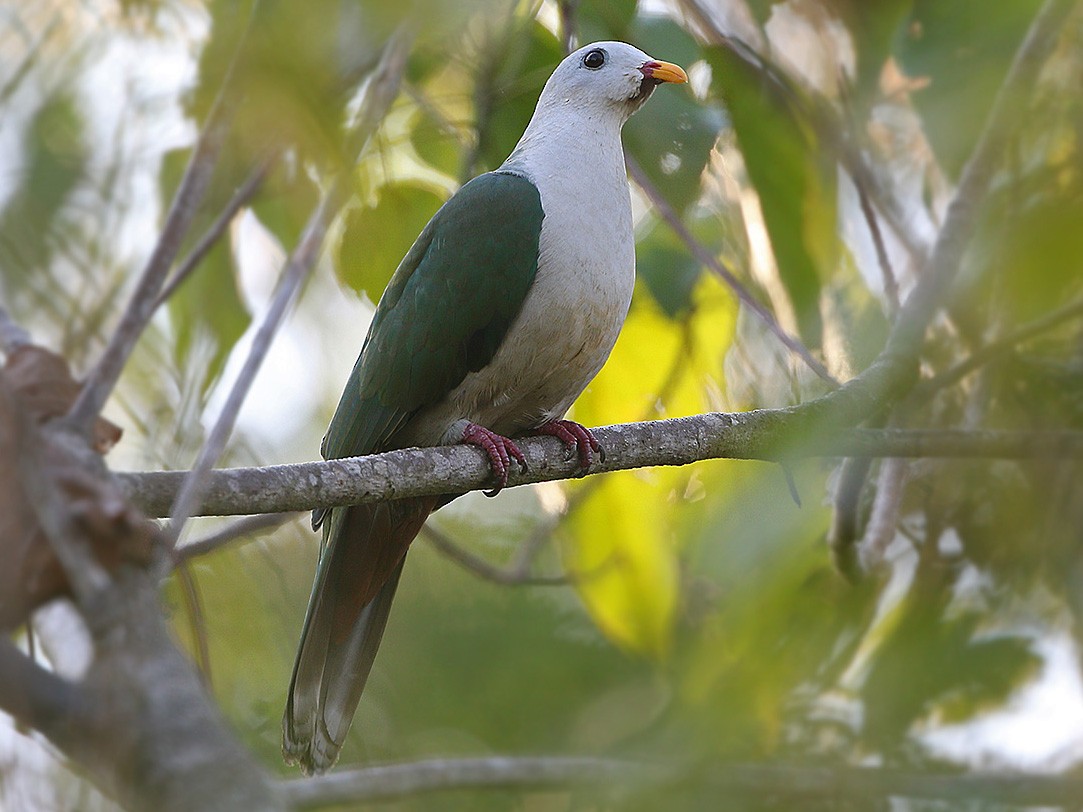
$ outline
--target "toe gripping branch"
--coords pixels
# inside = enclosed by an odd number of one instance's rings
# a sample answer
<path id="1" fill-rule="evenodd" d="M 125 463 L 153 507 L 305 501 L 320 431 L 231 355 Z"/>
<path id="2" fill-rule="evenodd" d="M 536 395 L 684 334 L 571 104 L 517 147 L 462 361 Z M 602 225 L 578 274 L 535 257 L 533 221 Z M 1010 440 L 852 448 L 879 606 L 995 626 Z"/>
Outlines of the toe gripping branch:
<path id="1" fill-rule="evenodd" d="M 605 462 L 605 455 L 604 450 L 591 431 L 580 424 L 572 421 L 562 419 L 549 421 L 537 429 L 537 434 L 551 435 L 557 437 L 565 444 L 569 459 L 573 452 L 577 454 L 580 468 L 585 472 L 593 463 L 593 454 L 597 453 L 600 461 Z"/>
<path id="2" fill-rule="evenodd" d="M 491 490 L 485 492 L 486 496 L 495 496 L 507 485 L 512 459 L 516 462 L 524 472 L 529 469 L 525 457 L 514 441 L 477 424 L 468 423 L 463 433 L 462 443 L 478 446 L 487 456 L 497 485 Z M 586 472 L 591 466 L 596 453 L 601 462 L 605 462 L 605 451 L 591 431 L 580 424 L 570 420 L 552 420 L 537 428 L 536 434 L 556 436 L 567 448 L 567 459 L 576 454 L 580 469 Z"/>
<path id="3" fill-rule="evenodd" d="M 489 491 L 485 492 L 485 496 L 495 496 L 507 485 L 512 458 L 518 463 L 522 471 L 526 471 L 528 467 L 525 457 L 516 444 L 510 439 L 477 424 L 469 423 L 463 433 L 462 443 L 478 446 L 486 453 L 496 482 L 496 487 Z"/>

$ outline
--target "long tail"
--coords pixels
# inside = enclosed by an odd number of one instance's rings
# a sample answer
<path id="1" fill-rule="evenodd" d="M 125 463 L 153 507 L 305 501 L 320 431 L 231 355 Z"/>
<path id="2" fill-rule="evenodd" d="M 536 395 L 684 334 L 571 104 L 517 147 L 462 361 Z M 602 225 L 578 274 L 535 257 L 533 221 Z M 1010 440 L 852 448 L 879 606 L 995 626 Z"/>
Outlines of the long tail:
<path id="1" fill-rule="evenodd" d="M 298 764 L 306 775 L 327 770 L 336 762 L 376 655 L 409 546 L 436 505 L 436 498 L 421 498 L 331 510 L 324 524 L 324 542 L 302 633 L 283 719 L 283 753 L 287 762 Z"/>

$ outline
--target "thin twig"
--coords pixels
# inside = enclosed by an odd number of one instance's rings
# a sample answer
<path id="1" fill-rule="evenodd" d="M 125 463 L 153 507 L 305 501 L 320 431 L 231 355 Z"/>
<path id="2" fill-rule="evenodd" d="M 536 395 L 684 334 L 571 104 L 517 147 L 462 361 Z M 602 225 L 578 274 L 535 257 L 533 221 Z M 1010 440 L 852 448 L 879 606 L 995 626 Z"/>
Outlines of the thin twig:
<path id="1" fill-rule="evenodd" d="M 285 524 L 303 515 L 301 512 L 288 512 L 250 515 L 234 521 L 216 532 L 195 541 L 178 546 L 173 553 L 178 564 L 214 552 L 240 539 L 250 536 L 258 536 L 276 530 Z"/>
<path id="2" fill-rule="evenodd" d="M 183 601 L 196 654 L 197 667 L 206 687 L 211 691 L 213 684 L 208 636 L 204 610 L 198 585 L 187 563 L 182 561 L 175 570 Z"/>
<path id="3" fill-rule="evenodd" d="M 893 320 L 896 316 L 900 306 L 898 282 L 887 251 L 876 214 L 870 202 L 868 194 L 862 183 L 855 179 L 854 183 L 858 193 L 860 207 L 869 229 L 874 246 L 883 281 L 885 295 L 887 299 L 889 315 Z"/>
<path id="4" fill-rule="evenodd" d="M 300 288 L 302 282 L 316 262 L 327 230 L 335 213 L 340 208 L 349 186 L 340 174 L 332 182 L 330 189 L 323 194 L 286 264 L 269 308 L 253 338 L 250 351 L 184 485 L 178 494 L 164 535 L 170 548 L 175 545 L 185 524 L 199 503 L 207 473 L 213 468 L 224 449 L 249 390 L 289 307 Z M 389 42 L 371 85 L 369 98 L 356 129 L 349 139 L 360 151 L 395 98 L 409 51 L 409 36 L 401 33 Z"/>
<path id="5" fill-rule="evenodd" d="M 860 559 L 861 567 L 864 572 L 872 572 L 883 560 L 887 549 L 896 536 L 902 502 L 909 471 L 909 461 L 897 458 L 888 458 L 883 461 L 877 478 L 876 493 L 864 536 L 860 546 Z"/>
<path id="6" fill-rule="evenodd" d="M 224 208 L 186 257 L 179 263 L 176 270 L 163 287 L 154 304 L 155 309 L 163 305 L 198 266 L 218 241 L 232 222 L 238 211 L 251 200 L 262 184 L 274 162 L 276 155 L 263 160 L 255 167 Z"/>
<path id="7" fill-rule="evenodd" d="M 341 804 L 355 804 L 418 795 L 442 790 L 471 788 L 538 789 L 565 789 L 578 786 L 644 785 L 668 778 L 673 769 L 658 765 L 584 757 L 539 757 L 496 757 L 472 759 L 435 759 L 411 763 L 380 765 L 304 779 L 281 782 L 281 787 L 288 801 L 299 809 L 312 809 Z"/>
<path id="8" fill-rule="evenodd" d="M 508 586 L 563 586 L 572 582 L 568 575 L 547 576 L 535 576 L 514 566 L 506 569 L 495 566 L 483 558 L 464 549 L 440 530 L 426 524 L 422 530 L 422 535 L 427 538 L 438 551 L 464 568 L 485 580 Z"/>
<path id="9" fill-rule="evenodd" d="M 980 348 L 964 360 L 951 368 L 919 384 L 915 388 L 914 397 L 928 396 L 959 381 L 977 369 L 1017 346 L 1068 321 L 1083 316 L 1083 297 L 1061 307 L 1018 328 Z"/>
<path id="10" fill-rule="evenodd" d="M 752 296 L 731 271 L 724 266 L 719 259 L 692 235 L 676 212 L 633 158 L 627 155 L 626 160 L 629 173 L 635 182 L 650 200 L 664 221 L 685 244 L 696 260 L 713 272 L 731 289 L 743 305 L 758 316 L 768 329 L 785 346 L 796 355 L 818 376 L 833 387 L 840 384 L 796 337 L 789 335 L 778 323 L 770 311 Z"/>
<path id="11" fill-rule="evenodd" d="M 286 313 L 306 276 L 315 263 L 332 216 L 331 194 L 325 193 L 305 228 L 297 246 L 288 260 L 268 309 L 253 339 L 249 353 L 228 396 L 220 414 L 205 441 L 170 514 L 170 521 L 164 529 L 167 546 L 174 547 L 185 524 L 192 515 L 201 497 L 206 474 L 213 468 L 225 447 L 244 401 Z"/>

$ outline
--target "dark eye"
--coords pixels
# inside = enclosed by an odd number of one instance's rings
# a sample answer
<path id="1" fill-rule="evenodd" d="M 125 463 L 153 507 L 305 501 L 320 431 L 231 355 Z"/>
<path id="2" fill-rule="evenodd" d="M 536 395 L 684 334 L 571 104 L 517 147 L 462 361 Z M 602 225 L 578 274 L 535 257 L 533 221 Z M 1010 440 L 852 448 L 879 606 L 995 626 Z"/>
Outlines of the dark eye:
<path id="1" fill-rule="evenodd" d="M 606 52 L 601 49 L 595 49 L 588 52 L 583 58 L 582 64 L 587 68 L 592 70 L 596 70 L 602 67 L 606 61 Z"/>

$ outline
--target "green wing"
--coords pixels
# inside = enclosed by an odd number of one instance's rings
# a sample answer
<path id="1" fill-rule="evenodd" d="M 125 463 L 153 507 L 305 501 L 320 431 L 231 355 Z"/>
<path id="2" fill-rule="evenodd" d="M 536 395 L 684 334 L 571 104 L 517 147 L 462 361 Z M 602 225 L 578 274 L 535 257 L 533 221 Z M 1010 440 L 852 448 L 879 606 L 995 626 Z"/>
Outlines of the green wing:
<path id="1" fill-rule="evenodd" d="M 504 171 L 480 175 L 465 185 L 434 215 L 398 267 L 378 305 L 366 340 L 324 439 L 322 451 L 326 459 L 372 453 L 394 447 L 394 434 L 422 407 L 439 401 L 471 373 L 489 364 L 523 303 L 536 274 L 543 213 L 538 189 L 527 179 Z"/>

